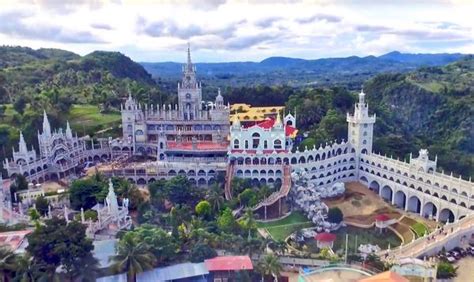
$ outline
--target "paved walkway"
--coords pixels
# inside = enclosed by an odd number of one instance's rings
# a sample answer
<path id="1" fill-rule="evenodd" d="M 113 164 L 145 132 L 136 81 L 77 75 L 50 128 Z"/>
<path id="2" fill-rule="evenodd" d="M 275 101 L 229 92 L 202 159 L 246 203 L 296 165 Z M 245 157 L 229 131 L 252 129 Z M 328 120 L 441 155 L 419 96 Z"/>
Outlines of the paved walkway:
<path id="1" fill-rule="evenodd" d="M 431 249 L 438 247 L 443 246 L 453 238 L 460 234 L 470 232 L 468 231 L 474 232 L 474 214 L 472 214 L 454 223 L 447 224 L 441 229 L 434 230 L 433 232 L 426 236 L 420 238 L 405 245 L 403 245 L 396 249 L 390 251 L 386 250 L 379 252 L 379 256 L 387 259 L 409 257 L 417 257 Z"/>

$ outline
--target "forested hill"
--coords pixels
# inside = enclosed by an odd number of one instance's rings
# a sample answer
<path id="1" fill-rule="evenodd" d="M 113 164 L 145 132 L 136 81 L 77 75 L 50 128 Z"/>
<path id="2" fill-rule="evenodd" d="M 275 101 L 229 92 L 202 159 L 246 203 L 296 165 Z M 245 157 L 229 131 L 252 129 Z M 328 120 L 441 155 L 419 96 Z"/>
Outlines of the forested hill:
<path id="1" fill-rule="evenodd" d="M 328 58 L 311 60 L 283 57 L 271 57 L 259 62 L 196 63 L 200 78 L 208 82 L 220 86 L 243 86 L 264 84 L 265 85 L 281 85 L 302 86 L 311 85 L 326 86 L 331 85 L 358 86 L 364 81 L 379 73 L 388 72 L 397 72 L 414 70 L 421 66 L 437 66 L 453 62 L 462 58 L 463 54 L 406 54 L 395 51 L 378 57 L 373 56 L 361 57 L 354 56 L 343 58 Z M 173 62 L 154 63 L 144 62 L 142 65 L 154 76 L 159 76 L 165 79 L 177 79 L 181 73 L 181 64 Z"/>
<path id="2" fill-rule="evenodd" d="M 427 67 L 421 68 L 416 71 L 402 74 L 385 74 L 379 75 L 368 81 L 364 87 L 368 99 L 370 111 L 377 113 L 375 149 L 381 152 L 394 153 L 394 155 L 405 155 L 416 150 L 421 147 L 427 147 L 433 157 L 438 153 L 438 161 L 442 169 L 446 171 L 454 171 L 466 176 L 474 176 L 474 56 L 468 56 L 463 59 L 454 63 L 441 67 Z"/>
<path id="3" fill-rule="evenodd" d="M 77 102 L 81 102 L 78 93 L 82 93 L 89 88 L 99 85 L 110 85 L 109 90 L 115 90 L 114 84 L 119 84 L 123 80 L 127 80 L 153 87 L 155 83 L 150 74 L 140 65 L 121 53 L 115 52 L 96 51 L 83 57 L 68 51 L 56 49 L 41 49 L 35 50 L 25 47 L 17 47 L 1 46 L 0 51 L 0 85 L 3 89 L 0 94 L 0 102 L 13 102 L 18 95 L 30 96 L 41 91 L 55 88 L 71 96 Z"/>

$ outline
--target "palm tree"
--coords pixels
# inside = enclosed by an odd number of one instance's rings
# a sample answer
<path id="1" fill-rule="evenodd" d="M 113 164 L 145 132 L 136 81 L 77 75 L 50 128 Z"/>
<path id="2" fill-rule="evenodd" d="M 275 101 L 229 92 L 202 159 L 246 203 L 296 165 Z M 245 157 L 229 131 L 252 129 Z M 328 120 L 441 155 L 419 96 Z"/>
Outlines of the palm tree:
<path id="1" fill-rule="evenodd" d="M 12 272 L 16 270 L 16 256 L 12 250 L 8 247 L 2 246 L 4 247 L 0 247 L 0 280 L 1 282 L 8 281 L 10 276 Z"/>
<path id="2" fill-rule="evenodd" d="M 256 223 L 253 212 L 251 208 L 246 208 L 245 212 L 240 222 L 243 227 L 248 230 L 248 238 L 252 237 L 251 236 L 251 232 L 256 228 Z"/>
<path id="3" fill-rule="evenodd" d="M 258 268 L 260 272 L 262 275 L 262 281 L 264 280 L 264 276 L 269 275 L 273 276 L 274 277 L 274 281 L 276 282 L 278 278 L 280 275 L 280 273 L 283 269 L 277 257 L 273 255 L 266 255 L 258 264 Z"/>
<path id="4" fill-rule="evenodd" d="M 153 254 L 149 251 L 149 247 L 143 242 L 139 242 L 133 235 L 132 233 L 127 234 L 119 241 L 117 249 L 117 255 L 113 256 L 112 259 L 114 262 L 113 268 L 119 271 L 127 271 L 127 281 L 132 282 L 136 282 L 136 274 L 142 272 L 147 269 L 151 268 L 156 260 Z"/>
<path id="5" fill-rule="evenodd" d="M 211 188 L 207 197 L 208 202 L 210 203 L 214 211 L 217 212 L 219 211 L 224 203 L 224 198 L 222 195 L 222 190 L 216 182 Z"/>
<path id="6" fill-rule="evenodd" d="M 38 266 L 34 263 L 32 258 L 28 253 L 24 253 L 26 254 L 16 257 L 16 264 L 17 265 L 15 277 L 15 281 L 24 282 L 32 282 L 37 281 L 38 276 L 39 272 Z"/>

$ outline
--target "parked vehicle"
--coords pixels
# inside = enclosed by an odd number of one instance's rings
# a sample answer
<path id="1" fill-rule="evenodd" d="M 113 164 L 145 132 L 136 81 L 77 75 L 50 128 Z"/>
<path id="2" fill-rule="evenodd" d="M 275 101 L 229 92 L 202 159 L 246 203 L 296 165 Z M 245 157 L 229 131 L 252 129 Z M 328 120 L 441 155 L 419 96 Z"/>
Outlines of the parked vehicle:
<path id="1" fill-rule="evenodd" d="M 447 261 L 451 263 L 455 262 L 456 260 L 454 257 L 450 256 L 446 258 Z"/>

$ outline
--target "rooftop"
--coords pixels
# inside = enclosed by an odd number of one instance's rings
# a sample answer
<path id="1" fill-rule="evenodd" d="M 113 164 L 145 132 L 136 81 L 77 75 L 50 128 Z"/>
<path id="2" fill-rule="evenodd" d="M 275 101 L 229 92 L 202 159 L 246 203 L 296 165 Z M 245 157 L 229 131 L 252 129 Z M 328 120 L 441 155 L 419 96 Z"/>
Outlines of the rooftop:
<path id="1" fill-rule="evenodd" d="M 209 259 L 205 260 L 206 268 L 210 271 L 230 271 L 249 270 L 253 270 L 253 265 L 251 261 L 249 256 L 222 256 Z"/>

